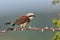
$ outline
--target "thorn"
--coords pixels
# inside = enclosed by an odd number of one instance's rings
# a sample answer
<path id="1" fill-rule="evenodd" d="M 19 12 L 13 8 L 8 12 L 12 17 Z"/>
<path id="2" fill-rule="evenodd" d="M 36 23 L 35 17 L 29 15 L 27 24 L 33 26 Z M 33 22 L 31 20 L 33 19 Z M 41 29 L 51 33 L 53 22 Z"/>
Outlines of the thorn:
<path id="1" fill-rule="evenodd" d="M 52 29 L 53 32 L 56 30 Z"/>
<path id="2" fill-rule="evenodd" d="M 48 29 L 48 27 L 45 27 L 45 29 Z"/>
<path id="3" fill-rule="evenodd" d="M 45 30 L 41 29 L 42 32 Z"/>

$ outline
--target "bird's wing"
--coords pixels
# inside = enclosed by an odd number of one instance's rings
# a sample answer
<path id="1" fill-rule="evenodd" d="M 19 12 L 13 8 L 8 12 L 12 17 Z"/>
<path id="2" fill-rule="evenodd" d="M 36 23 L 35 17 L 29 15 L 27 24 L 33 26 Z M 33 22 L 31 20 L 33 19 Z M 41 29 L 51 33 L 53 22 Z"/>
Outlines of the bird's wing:
<path id="1" fill-rule="evenodd" d="M 16 24 L 22 24 L 26 22 L 29 22 L 30 20 L 27 16 L 23 16 L 21 17 L 16 20 Z"/>

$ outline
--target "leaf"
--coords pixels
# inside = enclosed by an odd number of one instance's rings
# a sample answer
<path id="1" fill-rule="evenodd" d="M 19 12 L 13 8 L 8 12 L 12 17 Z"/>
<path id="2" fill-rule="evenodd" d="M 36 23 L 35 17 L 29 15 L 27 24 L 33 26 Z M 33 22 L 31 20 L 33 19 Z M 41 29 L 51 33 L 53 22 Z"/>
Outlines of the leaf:
<path id="1" fill-rule="evenodd" d="M 52 3 L 54 5 L 58 4 L 59 2 L 60 4 L 60 0 L 53 0 Z"/>
<path id="2" fill-rule="evenodd" d="M 51 39 L 54 40 L 60 40 L 60 32 L 57 32 L 53 38 Z"/>
<path id="3" fill-rule="evenodd" d="M 52 19 L 52 23 L 56 23 L 57 21 L 57 19 Z"/>

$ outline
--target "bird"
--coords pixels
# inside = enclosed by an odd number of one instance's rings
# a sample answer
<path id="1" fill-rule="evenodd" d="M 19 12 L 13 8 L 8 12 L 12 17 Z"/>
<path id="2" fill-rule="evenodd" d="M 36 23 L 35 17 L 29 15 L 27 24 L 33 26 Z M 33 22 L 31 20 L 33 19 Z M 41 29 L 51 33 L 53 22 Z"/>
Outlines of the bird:
<path id="1" fill-rule="evenodd" d="M 28 25 L 30 21 L 34 18 L 35 18 L 35 14 L 33 13 L 28 13 L 25 15 L 21 16 L 13 22 L 9 22 L 5 23 L 5 25 L 12 24 L 12 28 L 13 27 L 16 25 L 17 25 L 21 28 L 23 28 L 27 26 L 27 23 Z"/>

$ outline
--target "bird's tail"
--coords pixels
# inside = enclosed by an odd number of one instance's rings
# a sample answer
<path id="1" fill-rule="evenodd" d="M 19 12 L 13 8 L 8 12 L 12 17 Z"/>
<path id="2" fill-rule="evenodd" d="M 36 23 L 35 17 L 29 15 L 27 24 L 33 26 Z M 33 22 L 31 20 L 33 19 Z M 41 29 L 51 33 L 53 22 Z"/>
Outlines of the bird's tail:
<path id="1" fill-rule="evenodd" d="M 12 27 L 16 25 L 15 24 L 14 22 L 8 22 L 4 24 L 7 25 L 12 24 Z"/>
<path id="2" fill-rule="evenodd" d="M 5 23 L 5 25 L 8 25 L 12 23 L 13 22 L 9 22 Z"/>

